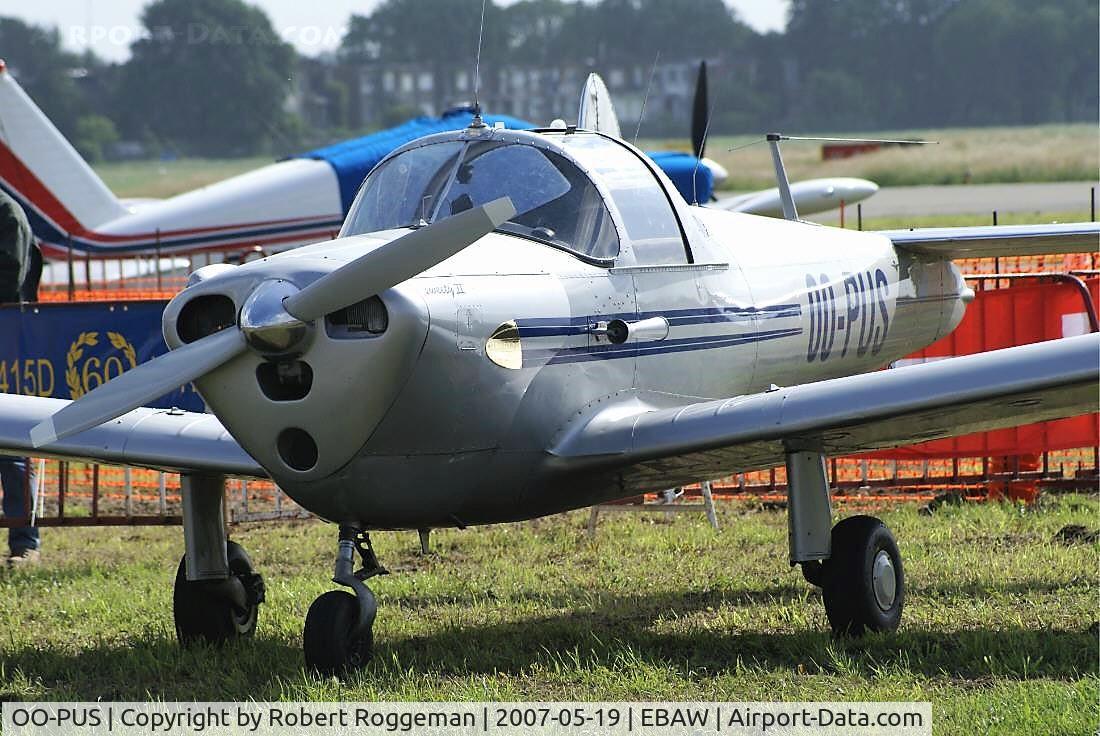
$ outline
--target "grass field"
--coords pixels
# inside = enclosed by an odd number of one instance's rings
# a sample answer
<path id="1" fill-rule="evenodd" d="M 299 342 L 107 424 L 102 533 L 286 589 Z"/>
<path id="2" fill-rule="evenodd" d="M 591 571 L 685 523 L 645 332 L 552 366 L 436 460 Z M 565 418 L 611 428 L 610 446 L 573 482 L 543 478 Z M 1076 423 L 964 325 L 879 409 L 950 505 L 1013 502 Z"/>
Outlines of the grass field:
<path id="1" fill-rule="evenodd" d="M 992 224 L 990 216 L 986 214 L 954 214 L 912 215 L 885 217 L 863 217 L 863 230 L 881 230 L 917 228 L 975 226 Z M 1024 212 L 1001 212 L 998 218 L 998 224 L 1003 225 L 1061 223 L 1085 222 L 1089 221 L 1089 212 L 1084 210 L 1052 213 Z M 812 221 L 821 220 L 836 225 L 836 217 L 834 211 L 817 216 L 811 215 L 805 219 Z M 855 215 L 849 207 L 845 226 L 851 230 L 856 227 Z"/>
<path id="2" fill-rule="evenodd" d="M 819 133 L 828 136 L 911 139 L 916 138 L 938 141 L 935 145 L 892 147 L 842 160 L 821 161 L 821 142 L 788 142 L 782 145 L 783 158 L 792 180 L 822 177 L 850 176 L 870 179 L 882 186 L 999 183 L 1095 180 L 1100 169 L 1100 139 L 1093 124 L 1016 127 L 890 131 L 869 133 Z M 748 190 L 775 186 L 774 171 L 768 147 L 760 144 L 734 151 L 728 149 L 760 140 L 761 136 L 717 136 L 707 144 L 707 154 L 728 169 L 731 178 L 724 184 L 727 189 Z M 641 141 L 643 148 L 691 150 L 686 134 L 683 139 Z"/>
<path id="3" fill-rule="evenodd" d="M 936 146 L 892 148 L 839 161 L 821 162 L 819 142 L 786 143 L 782 152 L 792 180 L 831 176 L 853 176 L 871 179 L 882 186 L 977 183 L 1040 181 L 1094 181 L 1100 168 L 1100 143 L 1095 126 L 1084 125 L 896 131 L 863 134 L 875 138 L 923 138 L 940 141 Z M 195 159 L 102 163 L 94 168 L 119 197 L 168 197 L 273 163 L 268 157 L 217 160 Z M 767 146 L 759 145 L 732 152 L 727 149 L 753 141 L 753 136 L 716 136 L 708 143 L 707 154 L 728 168 L 732 176 L 724 188 L 750 190 L 775 186 L 774 174 Z M 639 141 L 646 150 L 690 149 L 687 135 L 682 139 Z"/>
<path id="4" fill-rule="evenodd" d="M 235 159 L 180 159 L 172 161 L 144 161 L 112 162 L 97 164 L 94 168 L 108 186 L 117 196 L 127 198 L 164 198 L 192 190 L 273 163 L 271 157 L 252 157 Z"/>
<path id="5" fill-rule="evenodd" d="M 268 594 L 255 640 L 220 649 L 178 650 L 172 629 L 170 582 L 183 544 L 178 528 L 47 530 L 45 563 L 37 569 L 0 575 L 0 699 L 205 699 L 436 700 L 440 699 L 625 700 L 646 699 L 931 700 L 936 734 L 1085 734 L 1100 725 L 1097 628 L 1099 546 L 1056 544 L 1051 537 L 1067 523 L 1096 527 L 1100 512 L 1097 498 L 1063 497 L 1029 511 L 1008 505 L 942 507 L 934 516 L 920 516 L 911 505 L 880 514 L 896 533 L 906 562 L 909 593 L 901 633 L 844 642 L 830 638 L 819 594 L 786 565 L 786 515 L 731 502 L 720 505 L 721 532 L 714 532 L 700 517 L 605 516 L 595 541 L 586 538 L 584 512 L 534 522 L 434 534 L 432 554 L 420 556 L 414 534 L 377 534 L 376 547 L 392 575 L 371 581 L 380 601 L 375 658 L 364 671 L 347 682 L 316 678 L 303 671 L 300 641 L 303 618 L 312 598 L 328 588 L 336 530 L 312 521 L 240 528 L 234 532 L 266 577 Z"/>

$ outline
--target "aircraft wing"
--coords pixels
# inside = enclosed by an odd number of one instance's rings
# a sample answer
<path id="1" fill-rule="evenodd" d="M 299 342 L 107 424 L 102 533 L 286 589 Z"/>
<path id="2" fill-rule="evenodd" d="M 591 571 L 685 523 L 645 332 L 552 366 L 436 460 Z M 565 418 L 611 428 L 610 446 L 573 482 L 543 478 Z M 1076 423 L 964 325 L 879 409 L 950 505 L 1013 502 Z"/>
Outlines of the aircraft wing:
<path id="1" fill-rule="evenodd" d="M 842 203 L 850 205 L 863 201 L 878 191 L 879 186 L 870 180 L 847 177 L 820 178 L 791 183 L 790 190 L 799 215 L 810 215 L 838 208 Z M 719 199 L 707 205 L 717 209 L 779 218 L 783 217 L 781 199 L 778 187 Z"/>
<path id="2" fill-rule="evenodd" d="M 772 390 L 763 393 L 665 408 L 613 405 L 586 422 L 566 429 L 553 449 L 551 463 L 565 472 L 580 470 L 622 487 L 624 495 L 783 464 L 785 443 L 834 455 L 844 455 L 1097 411 L 1100 393 L 1100 332 L 1086 335 Z"/>
<path id="3" fill-rule="evenodd" d="M 896 246 L 925 255 L 951 259 L 1019 255 L 1031 255 L 1094 252 L 1100 250 L 1100 222 L 1061 224 L 958 227 L 877 231 L 891 239 Z"/>
<path id="4" fill-rule="evenodd" d="M 238 477 L 267 477 L 266 471 L 242 449 L 213 415 L 163 409 L 139 408 L 107 423 L 53 443 L 47 448 L 33 449 L 30 440 L 30 429 L 71 402 L 67 400 L 0 394 L 0 454 L 41 456 L 138 466 L 174 472 L 215 473 Z"/>

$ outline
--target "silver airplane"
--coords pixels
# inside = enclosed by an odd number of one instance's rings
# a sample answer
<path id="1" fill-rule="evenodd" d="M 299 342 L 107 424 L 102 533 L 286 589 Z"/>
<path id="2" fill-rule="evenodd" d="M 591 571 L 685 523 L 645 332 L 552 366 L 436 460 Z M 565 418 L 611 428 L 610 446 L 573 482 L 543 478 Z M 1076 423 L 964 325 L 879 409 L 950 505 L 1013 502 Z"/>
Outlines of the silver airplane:
<path id="1" fill-rule="evenodd" d="M 568 127 L 525 132 L 487 127 L 475 122 L 470 128 L 417 140 L 391 153 L 366 178 L 338 238 L 241 265 L 201 267 L 163 312 L 163 333 L 172 351 L 123 374 L 74 401 L 0 395 L 1 451 L 147 466 L 183 473 L 184 554 L 175 579 L 173 613 L 179 641 L 218 641 L 252 635 L 265 588 L 243 548 L 226 538 L 222 504 L 226 476 L 270 477 L 303 507 L 338 526 L 334 581 L 347 589 L 323 593 L 308 610 L 303 637 L 306 664 L 323 673 L 345 672 L 369 658 L 377 603 L 366 582 L 384 570 L 371 549 L 369 531 L 456 527 L 530 519 L 635 494 L 785 463 L 789 479 L 789 559 L 822 593 L 831 628 L 840 635 L 897 629 L 907 590 L 901 557 L 891 531 L 877 518 L 855 515 L 833 526 L 825 457 L 1096 411 L 1100 336 L 1094 334 L 889 370 L 875 370 L 949 333 L 973 296 L 951 257 L 1096 250 L 1097 224 L 858 232 L 799 222 L 782 167 L 777 136 L 771 138 L 787 220 L 691 207 L 644 154 L 615 136 Z M 192 380 L 214 415 L 141 408 L 148 401 Z"/>

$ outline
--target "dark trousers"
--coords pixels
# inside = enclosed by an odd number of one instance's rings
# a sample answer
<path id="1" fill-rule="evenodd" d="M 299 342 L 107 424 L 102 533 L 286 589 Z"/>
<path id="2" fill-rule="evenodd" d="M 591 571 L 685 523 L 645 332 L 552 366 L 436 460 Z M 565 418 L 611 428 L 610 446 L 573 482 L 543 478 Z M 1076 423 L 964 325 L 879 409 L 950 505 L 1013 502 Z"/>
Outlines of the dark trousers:
<path id="1" fill-rule="evenodd" d="M 0 482 L 3 492 L 3 515 L 8 518 L 28 516 L 30 511 L 25 502 L 28 488 L 34 489 L 34 474 L 33 467 L 27 458 L 0 458 Z M 9 528 L 8 535 L 9 550 L 13 553 L 28 549 L 38 549 L 40 542 L 38 528 L 25 526 Z"/>

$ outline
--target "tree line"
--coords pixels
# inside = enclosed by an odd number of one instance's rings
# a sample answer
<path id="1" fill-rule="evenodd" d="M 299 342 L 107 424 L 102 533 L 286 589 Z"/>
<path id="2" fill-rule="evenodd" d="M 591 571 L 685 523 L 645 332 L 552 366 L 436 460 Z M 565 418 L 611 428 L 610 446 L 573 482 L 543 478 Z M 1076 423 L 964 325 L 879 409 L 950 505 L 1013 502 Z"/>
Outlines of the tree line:
<path id="1" fill-rule="evenodd" d="M 613 67 L 649 67 L 658 51 L 663 61 L 710 60 L 714 132 L 860 130 L 1097 121 L 1100 81 L 1097 4 L 1092 0 L 792 0 L 786 32 L 761 34 L 744 25 L 722 0 L 521 0 L 505 6 L 487 4 L 482 68 L 582 66 L 598 72 Z M 369 15 L 352 17 L 338 53 L 320 62 L 299 59 L 262 10 L 239 0 L 153 0 L 142 12 L 143 35 L 133 43 L 128 61 L 113 65 L 91 54 L 65 51 L 58 32 L 0 16 L 0 50 L 26 90 L 84 154 L 94 159 L 118 140 L 140 141 L 148 151 L 218 156 L 289 152 L 306 142 L 358 131 L 347 111 L 355 86 L 353 70 L 364 65 L 417 64 L 442 70 L 471 63 L 477 42 L 482 0 L 382 0 Z M 303 91 L 297 77 L 318 64 L 333 67 L 308 93 L 333 110 L 331 131 L 307 129 L 285 104 L 288 95 Z"/>

